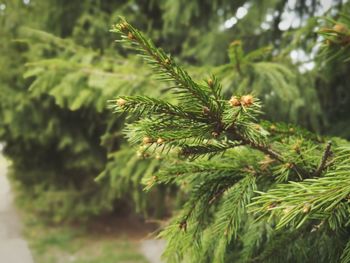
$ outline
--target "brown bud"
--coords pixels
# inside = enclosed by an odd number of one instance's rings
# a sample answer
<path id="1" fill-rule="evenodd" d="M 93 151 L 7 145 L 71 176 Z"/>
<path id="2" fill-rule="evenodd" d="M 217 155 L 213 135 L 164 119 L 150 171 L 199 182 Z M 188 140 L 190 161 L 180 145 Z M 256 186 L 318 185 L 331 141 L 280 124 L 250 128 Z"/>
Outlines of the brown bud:
<path id="1" fill-rule="evenodd" d="M 166 60 L 165 58 L 164 64 L 170 64 L 170 60 L 167 58 Z"/>
<path id="2" fill-rule="evenodd" d="M 157 176 L 152 176 L 152 180 L 155 181 L 157 181 Z"/>
<path id="3" fill-rule="evenodd" d="M 210 134 L 214 137 L 218 137 L 219 135 L 219 133 L 215 131 L 214 131 Z"/>
<path id="4" fill-rule="evenodd" d="M 239 40 L 235 40 L 231 42 L 230 45 L 231 46 L 238 46 L 242 44 L 243 43 Z"/>
<path id="5" fill-rule="evenodd" d="M 211 88 L 213 85 L 213 81 L 210 77 L 207 81 L 208 84 Z"/>
<path id="6" fill-rule="evenodd" d="M 252 105 L 254 101 L 254 97 L 251 95 L 245 95 L 243 96 L 242 96 L 240 101 L 242 102 L 240 103 L 244 106 L 248 106 Z"/>
<path id="7" fill-rule="evenodd" d="M 130 32 L 128 34 L 128 39 L 133 40 L 135 39 L 134 35 Z"/>
<path id="8" fill-rule="evenodd" d="M 185 231 L 186 233 L 187 227 L 187 223 L 184 219 L 181 223 L 180 221 L 179 227 L 180 229 Z"/>
<path id="9" fill-rule="evenodd" d="M 123 31 L 125 31 L 127 28 L 127 23 L 123 22 L 118 25 L 120 30 Z"/>
<path id="10" fill-rule="evenodd" d="M 308 213 L 311 209 L 311 204 L 309 203 L 305 203 L 303 207 L 303 211 L 302 209 L 303 213 Z"/>
<path id="11" fill-rule="evenodd" d="M 289 169 L 293 168 L 293 164 L 288 162 L 286 164 L 285 162 L 285 166 L 288 170 Z"/>
<path id="12" fill-rule="evenodd" d="M 232 96 L 230 100 L 229 101 L 229 102 L 232 107 L 241 106 L 241 102 L 240 101 L 236 96 Z"/>
<path id="13" fill-rule="evenodd" d="M 347 25 L 346 27 L 344 24 L 337 23 L 337 25 L 336 23 L 333 27 L 333 30 L 339 33 L 347 33 L 348 31 Z"/>
<path id="14" fill-rule="evenodd" d="M 146 135 L 143 139 L 143 144 L 149 144 L 153 142 L 152 138 L 151 138 L 147 136 Z"/>
<path id="15" fill-rule="evenodd" d="M 162 138 L 158 138 L 157 140 L 157 144 L 163 144 L 165 140 Z"/>
<path id="16" fill-rule="evenodd" d="M 124 106 L 126 104 L 126 100 L 122 98 L 120 98 L 116 100 L 117 105 L 120 107 Z"/>
<path id="17" fill-rule="evenodd" d="M 210 111 L 210 109 L 208 107 L 204 106 L 203 108 L 203 112 L 204 114 L 208 114 Z"/>

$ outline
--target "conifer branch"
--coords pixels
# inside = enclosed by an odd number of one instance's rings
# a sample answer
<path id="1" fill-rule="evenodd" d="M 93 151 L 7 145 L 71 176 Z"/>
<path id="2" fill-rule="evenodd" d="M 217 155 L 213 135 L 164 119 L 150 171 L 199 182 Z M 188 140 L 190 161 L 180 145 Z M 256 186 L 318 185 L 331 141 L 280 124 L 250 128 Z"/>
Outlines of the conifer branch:
<path id="1" fill-rule="evenodd" d="M 261 143 L 261 144 L 257 143 L 242 135 L 238 132 L 232 126 L 231 130 L 233 134 L 237 137 L 237 139 L 242 141 L 244 145 L 247 145 L 261 152 L 266 154 L 272 158 L 273 159 L 283 164 L 285 164 L 289 165 L 291 169 L 292 169 L 298 174 L 303 175 L 303 177 L 309 177 L 308 172 L 303 169 L 293 162 L 290 162 L 286 161 L 282 155 L 273 149 L 269 146 Z"/>
<path id="2" fill-rule="evenodd" d="M 207 107 L 211 111 L 207 112 L 215 118 L 218 112 L 218 108 L 212 103 L 209 97 L 209 89 L 202 85 L 197 84 L 188 74 L 187 72 L 177 65 L 175 61 L 162 50 L 156 48 L 153 42 L 145 37 L 141 32 L 136 29 L 124 20 L 123 20 L 110 31 L 120 33 L 125 43 L 126 42 L 137 47 L 136 49 L 142 53 L 145 60 L 147 61 L 159 72 L 161 79 L 168 81 L 173 81 L 177 84 L 175 88 L 179 94 L 184 94 L 181 98 L 185 102 L 191 99 L 187 96 L 191 96 L 192 100 L 191 105 L 186 105 L 191 107 L 196 106 L 200 108 Z M 197 103 L 193 103 L 193 99 L 197 99 Z M 219 89 L 214 90 L 218 91 Z"/>
<path id="3" fill-rule="evenodd" d="M 350 240 L 349 240 L 346 245 L 341 256 L 340 261 L 341 259 L 340 263 L 346 263 L 350 262 Z"/>
<path id="4" fill-rule="evenodd" d="M 280 228 L 288 224 L 298 228 L 308 219 L 317 219 L 321 218 L 326 219 L 330 222 L 335 218 L 331 216 L 334 212 L 336 215 L 337 225 L 345 225 L 348 219 L 338 215 L 346 214 L 347 207 L 342 207 L 341 203 L 347 201 L 350 193 L 349 183 L 350 184 L 349 175 L 349 165 L 346 160 L 350 157 L 350 148 L 337 149 L 338 157 L 338 166 L 335 170 L 328 172 L 326 176 L 313 179 L 307 179 L 302 182 L 291 182 L 287 184 L 281 184 L 265 193 L 260 193 L 261 195 L 257 197 L 252 205 L 252 211 L 264 214 L 269 213 L 276 215 L 279 220 L 277 227 Z M 327 144 L 327 152 L 329 152 L 330 144 Z"/>
<path id="5" fill-rule="evenodd" d="M 169 244 L 166 254 L 181 253 L 179 260 L 192 249 L 205 243 L 203 234 L 213 238 L 210 244 L 216 246 L 212 256 L 219 262 L 224 262 L 226 249 L 232 239 L 237 238 L 245 216 L 251 219 L 258 215 L 257 220 L 274 219 L 278 230 L 287 225 L 296 228 L 301 228 L 309 219 L 326 221 L 332 229 L 345 225 L 347 210 L 346 203 L 350 196 L 348 173 L 349 165 L 343 160 L 348 160 L 349 152 L 347 148 L 337 149 L 337 155 L 330 162 L 331 146 L 329 142 L 323 152 L 320 146 L 322 139 L 298 128 L 280 124 L 276 126 L 264 122 L 260 123 L 261 109 L 260 101 L 251 94 L 232 96 L 230 100 L 225 100 L 221 93 L 221 85 L 215 77 L 208 79 L 205 85 L 198 84 L 168 56 L 137 30 L 123 20 L 114 30 L 122 35 L 123 40 L 135 47 L 160 75 L 163 80 L 175 82 L 172 88 L 178 101 L 174 104 L 146 97 L 120 97 L 112 102 L 114 111 L 136 113 L 144 117 L 128 127 L 128 138 L 133 142 L 142 142 L 143 146 L 151 151 L 156 151 L 175 148 L 179 155 L 186 157 L 183 161 L 172 162 L 149 181 L 147 188 L 157 183 L 175 183 L 184 189 L 188 198 L 177 221 L 165 231 L 164 235 L 169 237 Z M 265 192 L 254 192 L 261 180 L 271 188 Z M 240 63 L 238 51 L 231 53 L 234 62 Z M 263 156 L 268 159 L 268 167 L 259 167 Z M 203 257 L 207 252 L 197 252 L 196 259 Z M 251 203 L 251 198 L 257 193 L 261 194 Z M 256 215 L 246 214 L 247 207 Z M 325 177 L 320 176 L 327 168 L 327 173 Z M 194 160 L 203 156 L 210 158 Z M 270 253 L 267 248 L 265 255 Z"/>
<path id="6" fill-rule="evenodd" d="M 238 238 L 238 232 L 241 226 L 242 221 L 246 212 L 246 207 L 250 202 L 256 188 L 256 178 L 254 173 L 249 172 L 247 175 L 227 191 L 224 197 L 220 211 L 216 214 L 216 219 L 213 224 L 212 229 L 213 233 L 215 236 L 215 245 L 214 262 L 224 262 L 226 249 L 231 240 Z"/>
<path id="7" fill-rule="evenodd" d="M 239 105 L 239 110 L 228 110 L 224 105 L 220 93 L 221 87 L 215 76 L 207 81 L 208 87 L 198 84 L 167 55 L 161 49 L 157 49 L 152 41 L 147 39 L 143 34 L 124 20 L 123 20 L 111 31 L 120 33 L 125 42 L 138 46 L 137 50 L 143 53 L 146 60 L 150 62 L 160 73 L 167 80 L 172 80 L 176 83 L 180 93 L 178 93 L 180 100 L 185 100 L 185 107 L 177 106 L 157 100 L 145 97 L 123 97 L 116 100 L 120 107 L 114 109 L 117 111 L 123 111 L 136 112 L 140 114 L 145 113 L 151 113 L 164 115 L 177 116 L 184 119 L 191 119 L 203 123 L 210 124 L 214 131 L 210 133 L 215 137 L 223 133 L 239 142 L 240 145 L 245 145 L 264 153 L 281 163 L 290 165 L 290 168 L 303 177 L 310 177 L 307 171 L 292 161 L 286 161 L 282 155 L 264 142 L 260 134 L 249 128 L 248 122 L 255 122 L 257 114 L 260 114 L 260 106 L 254 97 L 250 95 L 243 96 L 239 98 L 232 97 L 229 103 L 234 108 Z M 212 145 L 195 145 L 187 146 L 183 144 L 181 153 L 186 156 L 197 155 L 201 153 L 206 154 L 215 151 Z M 234 54 L 234 59 L 238 61 L 238 54 Z M 234 50 L 240 47 L 232 46 Z M 221 115 L 226 111 L 226 116 Z M 225 124 L 228 120 L 231 124 Z M 201 109 L 200 117 L 198 110 Z"/>
<path id="8" fill-rule="evenodd" d="M 183 145 L 181 149 L 181 155 L 188 157 L 192 157 L 198 155 L 206 155 L 213 156 L 216 154 L 221 153 L 229 149 L 240 146 L 245 145 L 243 144 L 245 143 L 237 141 L 239 142 L 231 143 L 219 143 L 213 144 L 193 145 Z"/>
<path id="9" fill-rule="evenodd" d="M 166 102 L 165 101 L 145 96 L 121 96 L 117 99 L 109 101 L 110 105 L 110 108 L 114 110 L 114 112 L 124 112 L 126 111 L 131 113 L 135 113 L 139 115 L 163 114 L 168 115 L 190 119 L 203 122 L 207 120 L 204 117 L 200 118 L 194 113 L 186 111 L 182 108 Z"/>

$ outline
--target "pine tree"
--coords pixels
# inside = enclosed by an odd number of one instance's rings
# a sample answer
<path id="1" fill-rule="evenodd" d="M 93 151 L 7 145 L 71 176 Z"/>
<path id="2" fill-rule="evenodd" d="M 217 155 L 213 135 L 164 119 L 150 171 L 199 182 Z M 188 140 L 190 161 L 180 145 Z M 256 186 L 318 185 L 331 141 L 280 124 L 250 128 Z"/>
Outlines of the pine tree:
<path id="1" fill-rule="evenodd" d="M 121 42 L 137 52 L 147 61 L 158 78 L 169 85 L 174 99 L 167 101 L 147 96 L 122 96 L 110 101 L 110 108 L 117 113 L 127 112 L 137 117 L 136 121 L 127 126 L 126 135 L 132 144 L 141 144 L 144 152 L 153 155 L 161 155 L 168 160 L 156 174 L 146 178 L 146 190 L 157 184 L 177 184 L 187 196 L 184 206 L 160 235 L 168 240 L 165 255 L 167 262 L 340 262 L 349 262 L 348 224 L 349 210 L 348 200 L 350 192 L 349 172 L 350 143 L 339 138 L 321 137 L 297 126 L 281 123 L 273 123 L 262 119 L 263 110 L 261 100 L 253 93 L 235 93 L 228 97 L 223 94 L 219 79 L 212 75 L 205 81 L 197 82 L 171 57 L 123 19 L 111 30 L 121 35 Z M 321 32 L 332 33 L 331 37 L 343 37 L 337 28 Z"/>
<path id="2" fill-rule="evenodd" d="M 107 30 L 120 14 L 149 34 L 158 46 L 162 46 L 187 68 L 190 75 L 198 79 L 204 78 L 210 71 L 220 80 L 224 97 L 231 96 L 233 89 L 238 94 L 253 94 L 261 99 L 263 106 L 263 118 L 272 121 L 284 121 L 297 124 L 315 131 L 349 138 L 348 121 L 348 101 L 350 97 L 347 89 L 349 64 L 324 61 L 317 62 L 317 70 L 300 73 L 298 69 L 300 64 L 291 61 L 289 52 L 301 49 L 310 54 L 314 46 L 316 19 L 321 7 L 320 1 L 296 1 L 292 2 L 283 0 L 239 1 L 220 0 L 210 1 L 199 0 L 131 1 L 83 0 L 79 1 L 59 0 L 0 1 L 0 33 L 2 37 L 0 57 L 0 98 L 0 140 L 5 143 L 4 154 L 12 160 L 11 176 L 22 186 L 21 192 L 33 210 L 52 216 L 58 220 L 71 217 L 80 218 L 117 209 L 121 198 L 139 211 L 144 211 L 148 203 L 145 193 L 141 192 L 139 182 L 144 174 L 152 174 L 163 161 L 143 153 L 144 145 L 138 152 L 139 157 L 125 142 L 122 135 L 124 115 L 117 119 L 112 117 L 106 107 L 106 100 L 117 94 L 132 95 L 142 93 L 156 97 L 167 96 L 165 88 L 155 89 L 157 82 L 149 78 L 150 72 L 131 52 L 113 43 L 113 36 Z M 277 27 L 287 12 L 292 14 L 303 22 L 286 30 Z M 350 4 L 345 1 L 334 0 L 330 14 L 335 20 L 340 12 L 347 13 Z M 238 11 L 243 9 L 247 12 L 245 16 L 238 16 Z M 148 194 L 153 201 L 156 191 Z"/>

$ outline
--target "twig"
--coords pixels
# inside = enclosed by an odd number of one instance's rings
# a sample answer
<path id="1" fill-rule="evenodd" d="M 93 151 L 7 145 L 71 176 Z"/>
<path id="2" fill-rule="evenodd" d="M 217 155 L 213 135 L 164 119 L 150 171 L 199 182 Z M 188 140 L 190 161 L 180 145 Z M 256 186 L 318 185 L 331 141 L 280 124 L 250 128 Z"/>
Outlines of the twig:
<path id="1" fill-rule="evenodd" d="M 224 188 L 214 194 L 214 196 L 210 199 L 208 203 L 209 205 L 213 204 L 216 200 L 217 199 L 228 189 L 228 187 L 224 187 Z"/>
<path id="2" fill-rule="evenodd" d="M 320 163 L 318 167 L 314 173 L 313 176 L 320 176 L 323 170 L 327 167 L 326 165 L 327 161 L 331 154 L 331 146 L 332 144 L 330 140 L 327 144 L 324 152 Z"/>
<path id="3" fill-rule="evenodd" d="M 245 144 L 268 155 L 273 159 L 274 159 L 283 164 L 283 163 L 287 163 L 287 162 L 281 154 L 277 152 L 269 146 L 257 143 L 251 140 L 238 132 L 235 128 L 231 126 L 228 130 L 234 134 L 237 138 L 237 139 L 242 141 Z M 291 164 L 291 168 L 299 175 L 304 177 L 302 178 L 309 177 L 309 174 L 303 168 L 299 167 L 296 163 L 292 162 L 290 162 Z"/>

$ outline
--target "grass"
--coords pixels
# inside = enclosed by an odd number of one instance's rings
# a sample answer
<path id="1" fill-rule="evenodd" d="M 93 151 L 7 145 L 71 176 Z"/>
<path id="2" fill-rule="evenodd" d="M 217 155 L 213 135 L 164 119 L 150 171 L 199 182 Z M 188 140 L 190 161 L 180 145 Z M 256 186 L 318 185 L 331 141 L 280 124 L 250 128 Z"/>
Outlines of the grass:
<path id="1" fill-rule="evenodd" d="M 25 223 L 24 226 L 24 234 L 29 243 L 34 259 L 36 263 L 126 263 L 146 263 L 147 261 L 138 250 L 138 245 L 137 241 L 131 239 L 126 236 L 108 235 L 89 232 L 84 225 L 77 226 L 57 225 L 51 226 L 39 220 L 35 216 L 23 215 Z"/>

